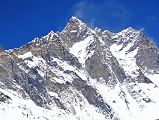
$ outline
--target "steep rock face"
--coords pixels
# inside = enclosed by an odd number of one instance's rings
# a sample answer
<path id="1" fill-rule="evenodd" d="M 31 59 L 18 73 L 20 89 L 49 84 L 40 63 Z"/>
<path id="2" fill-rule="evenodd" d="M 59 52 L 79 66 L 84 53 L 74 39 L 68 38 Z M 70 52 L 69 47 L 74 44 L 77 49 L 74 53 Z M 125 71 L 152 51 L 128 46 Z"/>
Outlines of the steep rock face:
<path id="1" fill-rule="evenodd" d="M 85 25 L 87 24 L 85 24 L 81 21 L 75 17 L 72 17 L 64 29 L 60 34 L 65 43 L 69 46 L 67 47 L 71 47 L 74 43 L 81 41 L 85 38 L 92 34 L 92 30 Z"/>
<path id="2" fill-rule="evenodd" d="M 103 31 L 98 28 L 93 29 L 89 28 L 86 24 L 74 17 L 72 17 L 62 32 L 51 32 L 47 35 L 41 38 L 37 38 L 18 49 L 0 51 L 0 115 L 3 120 L 12 119 L 26 120 L 33 119 L 47 120 L 56 119 L 95 120 L 99 119 L 104 120 L 110 119 L 115 120 L 147 120 L 159 119 L 159 115 L 156 112 L 159 108 L 159 55 L 158 48 L 140 31 L 138 31 L 130 27 L 118 33 L 112 33 L 108 31 Z M 17 111 L 18 115 L 14 117 L 14 111 Z"/>

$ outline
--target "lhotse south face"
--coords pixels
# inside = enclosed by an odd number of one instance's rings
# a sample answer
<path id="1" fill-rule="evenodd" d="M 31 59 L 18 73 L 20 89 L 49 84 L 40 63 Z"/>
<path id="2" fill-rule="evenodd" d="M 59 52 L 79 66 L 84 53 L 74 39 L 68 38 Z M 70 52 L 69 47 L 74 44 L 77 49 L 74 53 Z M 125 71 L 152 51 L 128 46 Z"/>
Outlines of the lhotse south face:
<path id="1" fill-rule="evenodd" d="M 5 120 L 56 120 L 138 120 L 155 120 L 159 119 L 159 115 L 157 111 L 159 110 L 159 51 L 156 45 L 139 30 L 136 30 L 130 27 L 118 33 L 113 33 L 107 30 L 103 31 L 99 28 L 92 29 L 80 20 L 75 17 L 72 17 L 62 32 L 51 32 L 47 35 L 40 38 L 36 38 L 22 47 L 16 49 L 0 51 L 0 119 Z"/>

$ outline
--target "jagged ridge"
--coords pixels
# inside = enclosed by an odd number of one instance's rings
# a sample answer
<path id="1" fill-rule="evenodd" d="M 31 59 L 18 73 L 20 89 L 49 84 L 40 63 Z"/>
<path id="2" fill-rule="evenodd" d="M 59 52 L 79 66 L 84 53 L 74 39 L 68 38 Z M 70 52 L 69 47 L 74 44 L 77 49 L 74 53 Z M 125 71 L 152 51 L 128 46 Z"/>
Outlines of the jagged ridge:
<path id="1" fill-rule="evenodd" d="M 158 48 L 140 31 L 138 31 L 130 27 L 118 33 L 112 33 L 107 30 L 103 31 L 98 28 L 94 29 L 89 28 L 86 24 L 74 17 L 72 17 L 62 32 L 55 33 L 51 31 L 49 34 L 43 37 L 35 39 L 20 48 L 7 51 L 2 51 L 0 54 L 0 100 L 0 116 L 5 120 L 11 118 L 23 120 L 34 119 L 48 120 L 55 119 L 82 119 L 80 120 L 91 119 L 96 120 L 100 118 L 100 120 L 110 119 L 115 120 L 119 119 L 124 120 L 141 120 L 145 119 L 150 120 L 159 118 L 158 114 L 155 111 L 159 109 L 159 98 L 158 94 L 159 88 L 158 89 L 159 84 L 158 80 L 159 76 L 159 62 Z M 18 116 L 13 116 L 14 110 L 18 111 Z"/>

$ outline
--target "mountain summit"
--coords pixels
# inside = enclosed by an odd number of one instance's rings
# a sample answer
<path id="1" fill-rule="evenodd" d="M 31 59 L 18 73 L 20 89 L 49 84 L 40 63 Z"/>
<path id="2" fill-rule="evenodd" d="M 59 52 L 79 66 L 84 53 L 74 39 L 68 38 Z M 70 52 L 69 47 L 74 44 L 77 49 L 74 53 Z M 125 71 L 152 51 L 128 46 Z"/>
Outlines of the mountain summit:
<path id="1" fill-rule="evenodd" d="M 63 31 L 55 33 L 51 31 L 48 35 L 35 39 L 23 46 L 17 49 L 7 50 L 0 50 L 0 119 L 3 120 L 60 120 L 138 120 L 155 120 L 159 119 L 159 115 L 157 111 L 159 110 L 159 50 L 150 39 L 145 36 L 143 32 L 134 29 L 130 27 L 118 33 L 113 33 L 107 30 L 103 31 L 99 28 L 93 29 L 89 28 L 85 23 L 75 17 L 72 17 L 66 26 Z"/>

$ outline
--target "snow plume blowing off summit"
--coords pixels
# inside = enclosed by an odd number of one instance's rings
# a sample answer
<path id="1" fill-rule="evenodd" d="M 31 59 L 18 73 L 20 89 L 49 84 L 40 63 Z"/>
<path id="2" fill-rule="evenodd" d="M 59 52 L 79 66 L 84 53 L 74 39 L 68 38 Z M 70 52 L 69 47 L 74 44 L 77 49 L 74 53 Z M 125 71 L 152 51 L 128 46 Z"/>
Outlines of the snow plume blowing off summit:
<path id="1" fill-rule="evenodd" d="M 55 33 L 51 32 L 47 35 L 40 38 L 36 38 L 25 45 L 17 49 L 5 50 L 0 51 L 0 119 L 3 120 L 70 120 L 155 120 L 159 119 L 159 50 L 143 32 L 134 29 L 130 27 L 118 33 L 113 33 L 107 30 L 103 31 L 98 28 L 94 29 L 89 28 L 85 23 L 75 17 L 72 17 L 64 29 L 60 32 Z"/>

